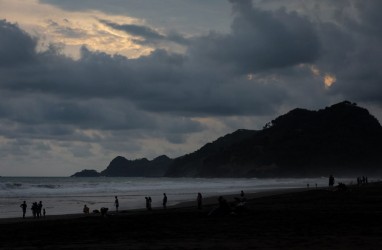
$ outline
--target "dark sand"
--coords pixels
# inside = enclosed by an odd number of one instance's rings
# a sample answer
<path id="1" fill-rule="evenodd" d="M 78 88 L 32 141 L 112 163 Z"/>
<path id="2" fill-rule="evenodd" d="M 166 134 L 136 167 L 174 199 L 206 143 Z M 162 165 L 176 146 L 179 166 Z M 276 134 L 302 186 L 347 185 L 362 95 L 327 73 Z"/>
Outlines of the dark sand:
<path id="1" fill-rule="evenodd" d="M 248 203 L 248 212 L 241 215 L 230 215 L 219 217 L 208 217 L 208 213 L 214 205 L 205 206 L 202 211 L 198 211 L 193 207 L 176 207 L 165 210 L 157 209 L 151 212 L 143 211 L 129 211 L 104 218 L 97 215 L 84 216 L 80 215 L 53 216 L 38 220 L 32 219 L 6 219 L 0 220 L 0 249 L 7 249 L 364 249 L 382 249 L 382 183 L 374 183 L 359 187 L 350 187 L 348 191 L 344 192 L 315 189 L 290 193 L 282 193 L 264 196 L 257 194 L 258 198 L 251 199 Z"/>

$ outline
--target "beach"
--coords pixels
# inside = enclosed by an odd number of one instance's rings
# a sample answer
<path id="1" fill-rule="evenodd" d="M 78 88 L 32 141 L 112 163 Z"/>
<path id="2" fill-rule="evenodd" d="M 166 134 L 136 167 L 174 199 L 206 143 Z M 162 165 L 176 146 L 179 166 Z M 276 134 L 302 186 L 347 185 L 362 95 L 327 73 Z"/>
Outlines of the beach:
<path id="1" fill-rule="evenodd" d="M 0 249 L 381 249 L 382 221 L 382 183 L 372 183 L 364 186 L 351 186 L 345 191 L 312 188 L 308 189 L 289 190 L 289 192 L 257 194 L 248 200 L 245 212 L 238 214 L 229 214 L 218 216 L 208 216 L 209 212 L 218 205 L 212 201 L 217 197 L 210 199 L 210 205 L 205 205 L 201 211 L 188 202 L 165 210 L 157 208 L 152 211 L 139 210 L 123 211 L 117 214 L 111 213 L 105 217 L 98 215 L 70 215 L 50 216 L 40 219 L 0 219 Z M 225 198 L 232 204 L 234 200 L 232 196 Z"/>

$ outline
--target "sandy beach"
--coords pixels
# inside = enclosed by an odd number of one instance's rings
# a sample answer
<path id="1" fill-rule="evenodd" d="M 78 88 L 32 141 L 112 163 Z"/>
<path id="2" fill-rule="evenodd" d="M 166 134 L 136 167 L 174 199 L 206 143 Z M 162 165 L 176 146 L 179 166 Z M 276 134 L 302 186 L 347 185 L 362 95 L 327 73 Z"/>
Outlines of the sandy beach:
<path id="1" fill-rule="evenodd" d="M 350 186 L 347 191 L 338 191 L 323 189 L 304 189 L 248 194 L 247 210 L 240 214 L 230 214 L 222 216 L 208 216 L 208 214 L 217 204 L 216 197 L 205 200 L 203 210 L 197 210 L 193 203 L 185 203 L 165 210 L 157 208 L 150 212 L 142 210 L 122 211 L 118 214 L 111 213 L 106 217 L 95 215 L 73 215 L 51 216 L 38 220 L 30 218 L 24 219 L 0 219 L 0 249 L 7 249 L 382 249 L 382 183 L 374 183 L 363 186 Z M 233 206 L 233 196 L 225 197 Z"/>

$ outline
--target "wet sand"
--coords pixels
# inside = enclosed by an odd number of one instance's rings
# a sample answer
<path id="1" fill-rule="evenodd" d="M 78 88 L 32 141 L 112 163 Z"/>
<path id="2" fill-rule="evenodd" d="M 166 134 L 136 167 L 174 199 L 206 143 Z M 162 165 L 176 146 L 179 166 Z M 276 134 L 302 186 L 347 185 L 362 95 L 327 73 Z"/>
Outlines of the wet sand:
<path id="1" fill-rule="evenodd" d="M 98 215 L 75 215 L 51 216 L 41 219 L 0 219 L 0 249 L 7 249 L 382 249 L 382 183 L 374 183 L 359 187 L 353 186 L 344 192 L 321 189 L 300 190 L 265 193 L 251 195 L 245 194 L 248 198 L 252 197 L 247 204 L 248 211 L 239 215 L 229 215 L 213 217 L 207 215 L 216 204 L 207 205 L 200 211 L 188 203 L 168 209 L 155 209 L 151 212 L 140 210 L 121 212 L 104 218 Z M 233 201 L 233 197 L 226 197 L 228 201 Z M 214 203 L 215 197 L 208 202 Z"/>

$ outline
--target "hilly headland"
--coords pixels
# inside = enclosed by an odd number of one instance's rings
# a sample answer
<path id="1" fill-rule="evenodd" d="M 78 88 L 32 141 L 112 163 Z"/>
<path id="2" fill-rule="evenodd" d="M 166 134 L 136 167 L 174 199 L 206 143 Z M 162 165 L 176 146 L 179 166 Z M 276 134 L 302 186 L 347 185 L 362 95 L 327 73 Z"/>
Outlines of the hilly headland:
<path id="1" fill-rule="evenodd" d="M 247 130 L 241 129 L 221 137 L 214 141 L 205 145 L 196 151 L 173 159 L 166 156 L 160 156 L 151 161 L 147 159 L 129 160 L 123 157 L 119 156 L 112 160 L 105 170 L 99 173 L 94 170 L 84 170 L 73 175 L 77 177 L 90 176 L 158 177 L 256 177 L 261 178 L 326 176 L 332 174 L 345 176 L 364 175 L 382 175 L 382 128 L 377 119 L 370 114 L 368 110 L 348 101 L 344 101 L 323 109 L 315 111 L 297 108 L 269 122 L 260 130 Z"/>

